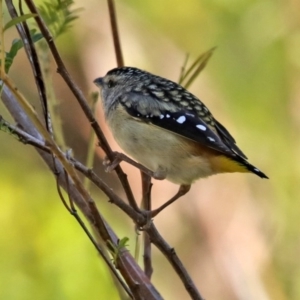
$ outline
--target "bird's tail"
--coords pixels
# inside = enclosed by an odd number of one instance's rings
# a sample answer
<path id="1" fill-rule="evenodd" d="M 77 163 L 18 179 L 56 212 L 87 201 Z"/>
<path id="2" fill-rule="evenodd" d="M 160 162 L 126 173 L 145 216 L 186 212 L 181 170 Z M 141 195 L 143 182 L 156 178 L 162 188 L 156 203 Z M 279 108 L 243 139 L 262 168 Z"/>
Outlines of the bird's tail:
<path id="1" fill-rule="evenodd" d="M 247 173 L 248 172 L 253 173 L 262 178 L 264 178 L 268 179 L 268 178 L 264 173 L 254 166 L 252 165 L 246 160 L 243 157 L 236 155 L 233 157 L 228 157 L 223 155 L 219 155 L 214 157 L 211 161 L 213 168 L 218 172 L 216 173 L 230 172 L 228 173 L 237 172 Z"/>

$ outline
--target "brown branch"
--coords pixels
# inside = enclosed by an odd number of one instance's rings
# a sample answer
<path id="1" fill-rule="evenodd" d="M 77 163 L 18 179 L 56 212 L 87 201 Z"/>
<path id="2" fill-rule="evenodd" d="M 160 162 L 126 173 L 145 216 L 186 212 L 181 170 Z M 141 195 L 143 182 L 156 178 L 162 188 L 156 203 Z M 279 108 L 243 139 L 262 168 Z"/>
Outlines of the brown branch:
<path id="1" fill-rule="evenodd" d="M 179 276 L 191 298 L 191 299 L 196 300 L 205 300 L 200 294 L 182 263 L 176 254 L 175 249 L 170 247 L 166 241 L 165 241 L 157 230 L 153 222 L 149 227 L 145 229 L 149 236 L 151 241 L 164 255 L 168 260 L 176 272 Z"/>
<path id="2" fill-rule="evenodd" d="M 146 228 L 145 231 L 151 243 L 153 243 L 167 258 L 176 272 L 179 276 L 184 284 L 192 299 L 199 300 L 203 300 L 200 295 L 186 270 L 176 254 L 174 249 L 169 246 L 156 229 L 154 224 L 152 223 L 149 228 Z M 72 158 L 70 158 L 75 168 L 81 172 L 86 176 L 107 195 L 110 200 L 120 208 L 138 224 L 142 227 L 147 221 L 142 214 L 136 212 L 116 195 L 111 190 L 94 172 Z M 21 129 L 10 124 L 0 117 L 0 124 L 2 124 L 9 128 L 12 134 L 16 134 L 21 137 L 20 141 L 33 145 L 37 148 L 43 150 L 38 152 L 44 157 L 43 153 L 47 152 L 50 153 L 49 148 L 45 146 L 44 142 L 39 139 L 21 130 Z M 81 203 L 78 198 L 74 196 L 74 191 L 72 188 L 69 193 L 76 204 L 80 207 L 84 214 L 89 220 L 94 219 L 89 210 L 89 208 L 83 209 L 86 205 L 85 203 Z M 107 227 L 111 236 L 115 234 Z M 21 118 L 21 122 L 22 128 L 24 124 Z M 59 182 L 61 186 L 62 184 L 60 176 Z M 4 87 L 4 96 L 7 91 Z M 133 263 L 128 258 L 127 262 Z M 49 160 L 45 160 L 49 165 Z M 117 238 L 115 236 L 115 242 L 117 242 Z M 31 131 L 35 132 L 34 127 Z M 14 105 L 11 109 L 15 109 Z M 147 267 L 150 270 L 149 264 Z M 58 168 L 60 171 L 59 165 Z"/>
<path id="3" fill-rule="evenodd" d="M 147 221 L 144 215 L 135 211 L 132 207 L 125 203 L 119 196 L 114 193 L 111 189 L 93 170 L 88 168 L 72 157 L 68 157 L 68 158 L 76 169 L 103 191 L 109 199 L 110 202 L 116 205 L 125 213 L 136 223 L 141 227 L 145 225 Z M 20 142 L 24 144 L 28 144 L 33 146 L 40 150 L 44 151 L 49 154 L 51 154 L 51 149 L 47 146 L 46 146 L 45 142 L 29 134 L 18 127 L 13 125 L 8 122 L 0 115 L 0 123 L 1 127 L 5 128 L 11 135 L 16 135 Z M 66 208 L 70 211 L 69 207 Z M 64 205 L 66 203 L 63 201 Z"/>
<path id="4" fill-rule="evenodd" d="M 122 67 L 124 66 L 124 62 L 122 52 L 121 45 L 118 28 L 117 23 L 116 9 L 115 8 L 114 0 L 108 0 L 108 5 L 110 20 L 112 33 L 114 45 L 115 53 L 118 67 Z"/>
<path id="5" fill-rule="evenodd" d="M 133 298 L 132 294 L 128 287 L 123 280 L 112 263 L 111 261 L 102 248 L 97 242 L 89 231 L 83 220 L 81 219 L 76 210 L 72 199 L 69 196 L 69 202 L 70 204 L 68 205 L 62 193 L 59 183 L 58 179 L 56 182 L 57 184 L 57 190 L 62 202 L 71 215 L 75 217 L 75 218 L 82 228 L 89 239 L 100 254 L 111 271 L 117 280 L 117 281 L 122 287 L 126 292 L 130 298 Z M 69 187 L 68 178 L 67 174 L 65 173 L 67 185 L 68 192 L 68 196 L 70 195 L 69 191 Z"/>
<path id="6" fill-rule="evenodd" d="M 88 104 L 82 92 L 76 84 L 67 70 L 61 58 L 52 36 L 40 15 L 35 5 L 32 0 L 25 0 L 30 12 L 37 15 L 35 19 L 39 28 L 45 39 L 57 65 L 57 72 L 61 75 L 65 82 L 72 92 L 77 100 L 87 118 L 91 125 L 99 141 L 101 147 L 109 159 L 112 160 L 113 158 L 111 149 L 107 141 Z M 129 202 L 132 207 L 137 210 L 139 209 L 134 198 L 131 188 L 127 179 L 127 175 L 125 174 L 120 166 L 116 166 L 115 170 L 123 187 Z"/>
<path id="7" fill-rule="evenodd" d="M 71 182 L 69 178 L 67 183 L 63 167 L 58 159 L 56 159 L 54 164 L 52 155 L 47 153 L 43 150 L 37 149 L 38 152 L 52 172 L 56 174 L 59 183 L 68 193 L 70 197 L 79 208 L 97 232 L 100 234 L 108 234 L 113 244 L 118 245 L 118 238 L 97 210 L 92 199 L 87 203 L 78 190 L 76 185 L 70 184 L 68 189 L 68 184 Z M 159 300 L 161 297 L 155 288 L 150 282 L 144 273 L 136 263 L 134 259 L 128 251 L 120 251 L 118 258 L 119 262 L 119 269 L 122 275 L 133 294 L 135 299 L 148 299 Z M 33 125 L 10 91 L 5 86 L 3 89 L 2 98 L 3 102 L 18 124 L 37 139 L 42 140 L 42 136 Z M 104 221 L 105 231 L 104 233 L 101 227 Z M 139 289 L 136 289 L 136 285 L 138 285 Z"/>
<path id="8" fill-rule="evenodd" d="M 74 164 L 74 167 L 88 178 L 98 187 L 104 192 L 109 199 L 110 202 L 116 205 L 125 213 L 137 224 L 140 226 L 144 226 L 146 223 L 146 219 L 143 214 L 140 213 L 135 211 L 132 207 L 126 204 L 120 197 L 115 194 L 109 186 L 100 179 L 94 171 L 84 166 L 84 165 L 77 161 L 72 159 L 72 163 Z"/>
<path id="9" fill-rule="evenodd" d="M 199 300 L 203 300 L 203 299 L 197 289 L 189 275 L 173 249 L 167 244 L 156 229 L 152 222 L 149 229 L 144 231 L 144 261 L 145 271 L 150 279 L 152 273 L 151 252 L 151 241 L 158 247 L 167 258 L 181 279 L 185 286 L 192 299 Z M 111 7 L 109 7 L 110 13 L 110 18 L 113 35 L 113 37 L 118 65 L 120 67 L 124 65 L 123 60 L 119 61 L 118 58 L 118 54 L 122 55 L 122 51 L 120 45 L 120 43 L 117 26 L 116 17 L 113 0 L 108 0 L 108 2 Z M 142 185 L 142 190 L 143 194 L 142 203 L 146 210 L 148 207 L 151 211 L 151 179 L 145 174 L 141 171 Z M 210 56 L 213 49 L 207 52 L 209 53 L 207 58 L 205 57 L 204 61 L 198 68 L 195 72 L 195 74 L 199 74 L 204 67 L 205 67 L 206 63 Z M 192 76 L 188 83 L 189 85 L 194 79 L 194 77 Z M 182 74 L 182 81 L 184 78 L 184 74 Z M 195 68 L 193 65 L 191 69 Z"/>
<path id="10" fill-rule="evenodd" d="M 45 122 L 47 130 L 53 135 L 52 129 L 51 118 L 48 107 L 48 104 L 46 92 L 46 85 L 45 85 L 41 68 L 37 52 L 33 41 L 30 32 L 29 28 L 26 21 L 22 22 L 24 31 L 19 31 L 20 37 L 25 33 L 22 39 L 24 42 L 27 38 L 28 44 L 29 45 L 25 47 L 26 53 L 31 65 L 39 95 Z M 19 0 L 19 5 L 20 15 L 24 15 L 22 4 L 22 0 Z M 17 17 L 17 13 L 15 11 L 15 17 Z M 12 17 L 12 13 L 10 13 Z"/>
<path id="11" fill-rule="evenodd" d="M 48 130 L 52 126 L 49 124 L 50 120 L 48 117 L 48 111 L 46 95 L 46 90 L 38 58 L 36 50 L 34 44 L 30 35 L 30 32 L 26 22 L 16 24 L 17 31 L 21 37 L 26 54 L 32 70 L 38 91 L 44 114 L 45 123 Z M 13 1 L 6 1 L 7 8 L 11 17 L 14 18 L 18 17 L 17 12 L 12 2 Z M 22 15 L 23 13 L 22 8 L 21 1 L 19 1 L 19 7 Z"/>
<path id="12" fill-rule="evenodd" d="M 37 149 L 40 154 L 48 165 L 53 173 L 57 173 L 57 182 L 65 189 L 72 200 L 80 209 L 92 225 L 96 232 L 99 233 L 104 241 L 111 240 L 114 245 L 118 246 L 118 238 L 98 211 L 92 198 L 84 199 L 77 186 L 73 184 L 69 178 L 66 180 L 64 168 L 58 159 L 53 162 L 51 149 L 45 146 L 42 146 Z M 48 44 L 57 65 L 57 71 L 63 78 L 75 96 L 96 134 L 99 140 L 101 146 L 109 159 L 113 159 L 113 154 L 99 125 L 96 121 L 81 91 L 75 84 L 65 67 L 63 62 L 54 43 L 51 35 L 40 16 L 32 0 L 25 0 L 31 12 L 37 14 L 36 21 Z M 122 275 L 129 287 L 135 299 L 162 299 L 143 271 L 139 267 L 126 249 L 127 248 L 121 248 L 117 257 L 117 265 Z M 144 215 L 140 212 L 135 201 L 125 173 L 117 165 L 116 170 L 119 178 L 126 193 L 130 206 L 125 203 L 115 194 L 111 190 L 94 172 L 73 162 L 75 168 L 79 169 L 104 191 L 109 198 L 111 202 L 115 204 L 134 220 L 136 224 L 143 226 L 147 220 Z M 165 255 L 182 281 L 192 299 L 203 300 L 187 272 L 173 249 L 166 242 L 161 236 L 153 224 L 151 224 L 145 228 L 149 238 L 146 244 L 150 245 L 149 240 Z M 23 125 L 20 120 L 24 117 L 22 110 L 18 107 L 18 103 L 14 104 L 12 100 L 13 97 L 5 87 L 3 97 L 12 114 L 18 123 L 37 139 L 41 139 L 41 136 L 31 123 Z M 148 200 L 150 200 L 150 186 Z M 116 36 L 117 40 L 119 41 L 118 34 Z M 123 64 L 122 61 L 117 64 Z M 51 155 L 45 152 L 49 151 Z M 30 131 L 34 130 L 34 134 Z M 113 17 L 115 18 L 115 11 Z"/>
<path id="13" fill-rule="evenodd" d="M 149 279 L 151 278 L 153 271 L 152 263 L 151 246 L 151 242 L 147 232 L 143 230 L 143 240 L 144 244 L 143 251 L 144 251 L 143 256 L 144 270 Z M 151 187 L 152 189 L 151 177 L 141 171 L 142 187 L 142 208 L 147 211 L 151 211 Z M 149 223 L 152 220 L 148 220 Z"/>

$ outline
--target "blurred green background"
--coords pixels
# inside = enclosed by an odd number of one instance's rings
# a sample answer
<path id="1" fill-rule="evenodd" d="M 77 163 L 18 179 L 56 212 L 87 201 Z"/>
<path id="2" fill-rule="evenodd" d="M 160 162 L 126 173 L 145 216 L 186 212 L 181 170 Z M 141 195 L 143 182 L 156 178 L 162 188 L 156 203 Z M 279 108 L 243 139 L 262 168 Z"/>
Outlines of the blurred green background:
<path id="1" fill-rule="evenodd" d="M 170 0 L 152 1 L 125 0 L 116 2 L 121 38 L 126 65 L 135 66 L 177 81 L 187 52 L 192 59 L 212 47 L 218 46 L 207 67 L 190 89 L 208 106 L 215 116 L 233 135 L 251 162 L 267 174 L 271 180 L 261 180 L 253 175 L 237 174 L 220 175 L 197 182 L 190 193 L 156 218 L 155 222 L 165 238 L 175 248 L 205 299 L 277 299 L 300 299 L 300 213 L 299 190 L 300 168 L 299 160 L 300 98 L 300 2 L 291 0 L 185 0 Z M 58 197 L 53 177 L 32 147 L 21 144 L 7 134 L 0 131 L 0 196 L 1 200 L 0 219 L 0 299 L 119 299 L 107 270 L 79 226 L 64 208 Z M 110 31 L 106 1 L 75 1 L 74 7 L 84 8 L 71 30 L 57 40 L 58 47 L 72 75 L 87 96 L 96 89 L 92 82 L 94 78 L 101 76 L 116 65 Z M 57 74 L 53 65 L 53 85 L 60 104 L 58 108 L 61 118 L 68 147 L 73 149 L 75 157 L 84 162 L 90 128 L 73 97 Z M 153 282 L 166 299 L 188 299 L 187 293 L 162 254 L 155 250 L 153 259 L 154 267 Z M 132 223 L 98 191 L 92 187 L 91 192 L 99 207 L 120 237 L 130 236 L 130 249 L 134 250 L 135 238 Z M 38 106 L 37 95 L 25 53 L 19 53 L 10 75 L 31 102 Z M 157 206 L 174 193 L 177 187 L 165 181 L 154 184 L 154 206 Z M 97 149 L 95 170 L 118 190 L 119 187 L 113 174 L 104 174 L 101 165 L 102 152 Z M 125 165 L 138 199 L 140 196 L 140 181 L 138 172 Z M 17 33 L 11 29 L 6 36 L 8 46 Z M 96 111 L 100 122 L 104 124 L 100 105 Z M 7 117 L 7 113 L 1 102 L 0 113 Z M 114 150 L 116 145 L 108 132 Z"/>

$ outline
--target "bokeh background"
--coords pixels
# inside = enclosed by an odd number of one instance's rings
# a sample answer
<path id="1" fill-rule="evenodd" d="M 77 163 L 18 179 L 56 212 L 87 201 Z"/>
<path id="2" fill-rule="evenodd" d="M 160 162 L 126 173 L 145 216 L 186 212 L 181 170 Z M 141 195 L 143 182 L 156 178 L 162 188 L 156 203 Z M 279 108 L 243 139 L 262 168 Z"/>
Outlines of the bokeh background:
<path id="1" fill-rule="evenodd" d="M 293 0 L 160 0 L 118 0 L 116 4 L 124 56 L 126 65 L 138 67 L 177 81 L 187 52 L 192 59 L 212 47 L 218 46 L 207 67 L 190 88 L 210 109 L 219 121 L 228 128 L 252 163 L 265 172 L 271 180 L 263 180 L 251 174 L 225 174 L 198 181 L 193 187 L 190 193 L 155 218 L 155 223 L 165 238 L 176 250 L 205 299 L 223 299 L 292 300 L 300 299 L 300 192 L 299 136 L 300 124 L 300 2 Z M 78 225 L 63 207 L 57 194 L 55 180 L 32 147 L 21 144 L 8 134 L 0 131 L 0 201 L 0 299 L 119 299 L 107 269 Z M 56 41 L 71 74 L 87 96 L 97 89 L 91 81 L 116 66 L 110 30 L 106 1 L 76 1 L 74 6 L 83 8 L 72 28 Z M 90 128 L 74 98 L 56 73 L 53 65 L 53 83 L 67 146 L 73 149 L 75 158 L 85 161 Z M 183 286 L 160 252 L 154 250 L 153 262 L 154 268 L 153 282 L 165 299 L 189 299 Z M 91 193 L 103 213 L 120 237 L 130 237 L 129 248 L 133 251 L 135 247 L 134 225 L 95 188 L 91 186 Z M 37 95 L 29 66 L 24 53 L 19 53 L 10 73 L 19 88 L 38 109 Z M 177 190 L 177 186 L 164 181 L 154 183 L 154 207 L 160 205 Z M 101 166 L 102 152 L 96 148 L 95 170 L 121 194 L 114 174 L 105 174 Z M 131 167 L 123 164 L 137 197 L 141 194 L 139 173 Z M 6 35 L 7 46 L 18 35 L 12 28 Z M 100 104 L 96 112 L 100 123 L 105 126 Z M 109 132 L 105 129 L 114 149 L 119 150 Z M 9 118 L 1 102 L 0 113 Z"/>

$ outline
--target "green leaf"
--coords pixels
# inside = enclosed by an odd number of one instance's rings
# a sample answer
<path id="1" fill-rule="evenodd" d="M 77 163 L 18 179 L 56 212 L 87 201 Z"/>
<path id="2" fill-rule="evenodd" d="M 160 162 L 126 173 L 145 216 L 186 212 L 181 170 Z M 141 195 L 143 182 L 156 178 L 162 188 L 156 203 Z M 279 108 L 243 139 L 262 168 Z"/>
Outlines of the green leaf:
<path id="1" fill-rule="evenodd" d="M 118 245 L 118 249 L 121 249 L 128 246 L 127 243 L 129 240 L 129 238 L 127 237 L 122 238 L 120 241 L 119 239 Z"/>
<path id="2" fill-rule="evenodd" d="M 23 48 L 23 44 L 22 40 L 18 39 L 14 39 L 11 46 L 10 50 L 6 53 L 5 62 L 5 70 L 7 74 L 9 70 L 13 62 L 13 61 L 17 54 L 20 49 Z M 33 28 L 31 31 L 30 29 L 31 36 L 34 43 L 42 39 L 43 37 L 43 36 L 40 32 L 36 32 L 35 28 L 34 30 Z"/>
<path id="3" fill-rule="evenodd" d="M 5 70 L 7 74 L 9 70 L 17 53 L 23 46 L 23 44 L 21 40 L 19 39 L 14 39 L 12 43 L 11 47 L 8 53 L 6 53 L 5 62 Z"/>
<path id="4" fill-rule="evenodd" d="M 15 25 L 28 19 L 31 18 L 35 17 L 38 14 L 27 13 L 29 14 L 25 14 L 21 16 L 14 18 L 7 23 L 6 23 L 4 27 L 4 31 L 10 28 L 11 27 L 15 26 Z"/>
<path id="5" fill-rule="evenodd" d="M 67 31 L 72 25 L 72 24 L 78 17 L 79 12 L 83 9 L 77 8 L 73 9 L 70 7 L 74 4 L 74 0 L 49 0 L 43 2 L 43 4 L 38 7 L 40 13 L 55 39 L 59 36 Z"/>

